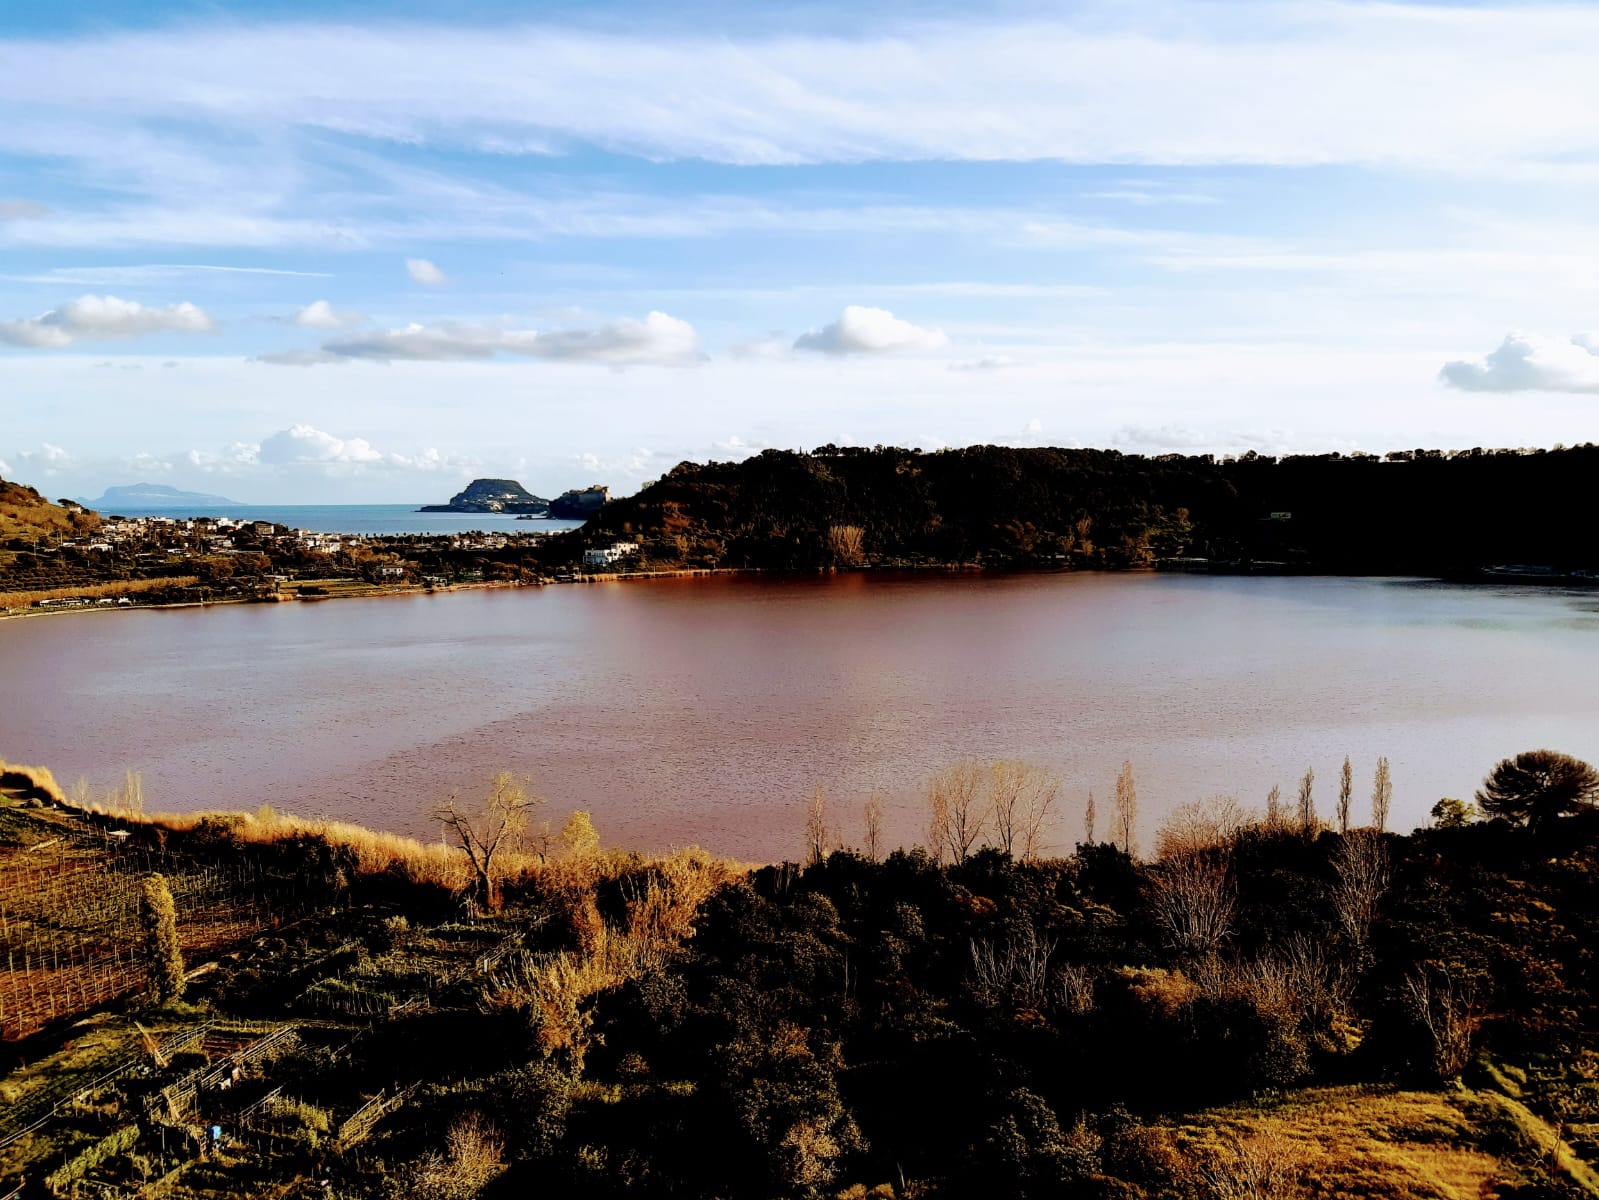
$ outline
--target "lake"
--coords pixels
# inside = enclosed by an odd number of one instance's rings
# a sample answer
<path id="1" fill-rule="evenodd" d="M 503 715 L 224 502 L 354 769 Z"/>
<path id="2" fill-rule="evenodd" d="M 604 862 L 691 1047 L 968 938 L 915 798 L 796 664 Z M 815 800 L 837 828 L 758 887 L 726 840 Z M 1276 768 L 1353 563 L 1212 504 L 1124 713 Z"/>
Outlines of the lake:
<path id="1" fill-rule="evenodd" d="M 426 810 L 454 787 L 471 796 L 501 767 L 528 776 L 557 824 L 571 808 L 589 808 L 605 841 L 648 849 L 692 843 L 759 861 L 800 854 L 804 805 L 820 784 L 847 841 L 859 838 L 861 805 L 874 788 L 883 795 L 892 842 L 915 842 L 925 827 L 921 789 L 934 770 L 968 756 L 1021 758 L 1059 769 L 1066 783 L 1051 846 L 1066 851 L 1080 837 L 1083 801 L 1094 790 L 1104 836 L 1113 781 L 1124 758 L 1135 766 L 1145 847 L 1166 807 L 1222 792 L 1258 809 L 1274 783 L 1290 798 L 1307 765 L 1315 769 L 1318 810 L 1330 815 L 1343 755 L 1355 760 L 1357 812 L 1365 814 L 1376 757 L 1392 759 L 1395 828 L 1419 825 L 1439 796 L 1467 797 L 1498 758 L 1543 745 L 1599 761 L 1599 593 L 1547 588 L 1454 585 L 1389 579 L 1216 577 L 1179 575 L 859 575 L 802 578 L 720 577 L 312 603 L 76 615 L 0 622 L 0 756 L 51 766 L 65 787 L 81 774 L 100 787 L 129 767 L 142 772 L 150 808 L 281 808 L 426 835 Z"/>

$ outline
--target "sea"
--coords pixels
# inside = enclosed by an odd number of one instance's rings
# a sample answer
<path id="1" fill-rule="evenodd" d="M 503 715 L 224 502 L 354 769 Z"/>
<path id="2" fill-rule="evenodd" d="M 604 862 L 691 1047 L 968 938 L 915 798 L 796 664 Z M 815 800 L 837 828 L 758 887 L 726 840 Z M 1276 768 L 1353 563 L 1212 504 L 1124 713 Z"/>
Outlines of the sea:
<path id="1" fill-rule="evenodd" d="M 555 532 L 581 527 L 581 521 L 546 519 L 520 520 L 514 515 L 437 513 L 419 512 L 420 504 L 390 504 L 382 505 L 223 505 L 160 508 L 119 506 L 110 512 L 129 517 L 155 516 L 176 518 L 213 517 L 266 521 L 318 533 L 381 535 L 424 534 L 446 535 L 471 531 L 490 531 L 510 533 Z"/>

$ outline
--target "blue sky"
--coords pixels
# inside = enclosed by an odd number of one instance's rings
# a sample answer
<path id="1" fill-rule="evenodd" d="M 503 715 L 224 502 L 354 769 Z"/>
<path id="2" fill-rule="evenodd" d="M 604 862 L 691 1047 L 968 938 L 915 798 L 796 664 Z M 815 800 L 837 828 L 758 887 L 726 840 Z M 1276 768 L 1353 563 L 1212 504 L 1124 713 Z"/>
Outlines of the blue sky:
<path id="1" fill-rule="evenodd" d="M 263 502 L 433 500 L 476 474 L 514 474 L 541 494 L 598 480 L 626 490 L 685 459 L 845 441 L 935 446 L 981 441 L 1229 452 L 1563 443 L 1599 438 L 1599 230 L 1592 216 L 1599 198 L 1599 11 L 1586 6 L 1225 3 L 765 5 L 83 2 L 6 7 L 0 28 L 0 473 L 64 495 L 145 479 Z"/>

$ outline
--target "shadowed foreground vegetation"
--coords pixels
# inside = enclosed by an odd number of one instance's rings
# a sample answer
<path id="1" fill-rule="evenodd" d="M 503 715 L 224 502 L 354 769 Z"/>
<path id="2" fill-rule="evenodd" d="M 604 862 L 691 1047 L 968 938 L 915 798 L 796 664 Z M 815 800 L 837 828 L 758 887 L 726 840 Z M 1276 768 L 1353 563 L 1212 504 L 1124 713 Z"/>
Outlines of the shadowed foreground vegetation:
<path id="1" fill-rule="evenodd" d="M 1065 860 L 1027 857 L 1029 793 L 1000 769 L 984 812 L 963 808 L 964 774 L 945 771 L 929 791 L 938 852 L 830 850 L 818 800 L 795 840 L 811 862 L 746 869 L 695 851 L 652 857 L 604 850 L 582 813 L 552 832 L 512 779 L 497 779 L 488 804 L 438 810 L 467 851 L 270 814 L 157 818 L 65 808 L 48 774 L 0 766 L 0 880 L 64 845 L 80 871 L 127 879 L 153 897 L 129 916 L 146 934 L 125 989 L 15 1041 L 0 1089 L 0 1176 L 36 1195 L 215 1197 L 1092 1197 L 1230 1200 L 1235 1197 L 1561 1197 L 1599 1194 L 1596 1087 L 1599 813 L 1476 822 L 1466 805 L 1438 810 L 1440 826 L 1405 836 L 1284 817 L 1255 820 L 1222 801 L 1186 806 L 1159 832 L 1157 859 L 1140 863 L 1113 843 L 1085 843 Z M 189 932 L 231 887 L 269 899 L 259 925 L 220 947 Z M 93 923 L 34 909 L 26 927 L 8 919 L 3 936 L 36 947 L 69 933 L 92 959 Z M 183 879 L 207 868 L 224 880 L 193 904 Z M 964 838 L 965 820 L 989 822 L 989 837 Z"/>

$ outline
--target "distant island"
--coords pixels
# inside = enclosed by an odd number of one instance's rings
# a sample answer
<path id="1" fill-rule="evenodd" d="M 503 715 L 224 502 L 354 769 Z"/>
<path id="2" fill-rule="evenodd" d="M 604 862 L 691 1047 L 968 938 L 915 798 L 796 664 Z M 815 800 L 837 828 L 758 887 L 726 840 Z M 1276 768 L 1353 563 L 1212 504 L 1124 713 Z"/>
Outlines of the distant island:
<path id="1" fill-rule="evenodd" d="M 447 504 L 421 506 L 419 512 L 475 513 L 505 513 L 543 516 L 549 512 L 550 502 L 529 492 L 517 480 L 490 478 L 474 479 L 465 489 L 453 496 Z"/>
<path id="2" fill-rule="evenodd" d="M 108 487 L 98 499 L 80 501 L 86 506 L 98 511 L 114 510 L 119 507 L 134 508 L 185 508 L 207 506 L 239 506 L 241 502 L 218 495 L 180 490 L 164 485 L 139 483 L 130 485 Z"/>
<path id="3" fill-rule="evenodd" d="M 609 489 L 603 485 L 593 485 L 589 488 L 568 490 L 553 500 L 539 498 L 513 479 L 483 478 L 474 480 L 446 504 L 423 506 L 417 511 L 477 514 L 490 513 L 513 514 L 528 518 L 548 517 L 566 520 L 586 520 L 598 512 L 609 499 Z"/>

